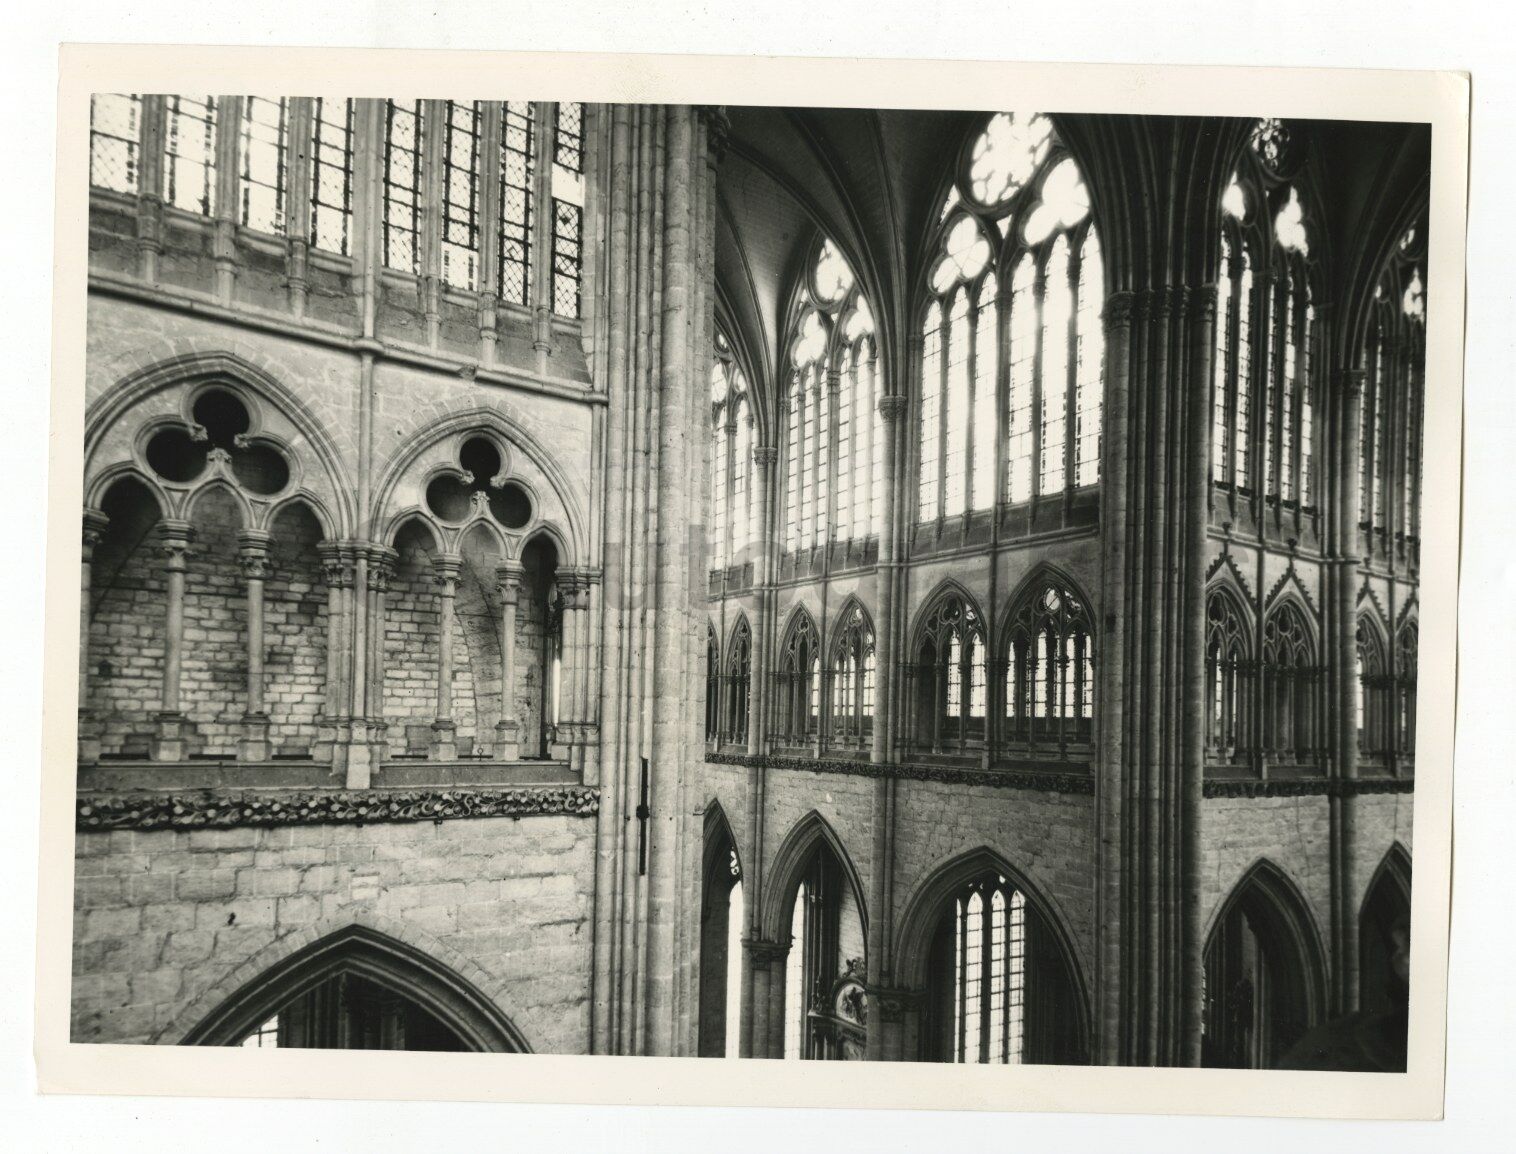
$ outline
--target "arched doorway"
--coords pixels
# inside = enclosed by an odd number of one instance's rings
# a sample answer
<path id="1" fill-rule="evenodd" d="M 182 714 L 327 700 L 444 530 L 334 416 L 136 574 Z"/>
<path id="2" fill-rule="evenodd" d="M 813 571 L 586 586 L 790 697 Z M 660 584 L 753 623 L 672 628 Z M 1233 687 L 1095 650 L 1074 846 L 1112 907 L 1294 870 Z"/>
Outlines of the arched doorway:
<path id="1" fill-rule="evenodd" d="M 283 959 L 224 1001 L 186 1034 L 181 1045 L 502 1052 L 524 1052 L 529 1049 L 521 1035 L 494 1003 L 468 981 L 421 950 L 372 928 L 354 925 L 335 932 Z"/>
<path id="2" fill-rule="evenodd" d="M 1270 1068 L 1313 1025 L 1321 1020 L 1325 1001 L 1325 968 L 1320 943 L 1305 903 L 1293 883 L 1271 862 L 1261 861 L 1239 882 L 1213 924 L 1205 952 L 1205 984 L 1202 1064 L 1207 1067 L 1238 1068 Z"/>

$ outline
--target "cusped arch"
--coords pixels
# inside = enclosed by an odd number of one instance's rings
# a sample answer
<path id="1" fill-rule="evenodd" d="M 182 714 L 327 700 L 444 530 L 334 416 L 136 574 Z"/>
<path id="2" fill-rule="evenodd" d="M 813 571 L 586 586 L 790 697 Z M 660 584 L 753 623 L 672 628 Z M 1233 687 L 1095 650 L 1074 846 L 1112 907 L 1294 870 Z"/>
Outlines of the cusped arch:
<path id="1" fill-rule="evenodd" d="M 1322 642 L 1318 620 L 1310 605 L 1298 591 L 1292 588 L 1288 588 L 1272 599 L 1265 612 L 1264 619 L 1265 625 L 1288 615 L 1293 614 L 1299 618 L 1306 632 L 1313 655 L 1322 652 Z"/>
<path id="2" fill-rule="evenodd" d="M 786 620 L 785 626 L 781 636 L 781 651 L 796 634 L 808 626 L 812 636 L 819 640 L 820 634 L 813 616 L 807 606 L 798 601 L 791 610 Z"/>
<path id="3" fill-rule="evenodd" d="M 726 641 L 722 651 L 729 655 L 735 652 L 735 644 L 744 633 L 750 639 L 752 635 L 751 626 L 745 611 L 739 608 L 736 613 L 734 622 L 727 635 Z"/>
<path id="4" fill-rule="evenodd" d="M 1236 908 L 1252 898 L 1268 913 L 1267 933 L 1284 938 L 1276 944 L 1289 948 L 1301 971 L 1298 976 L 1301 988 L 1291 993 L 1305 1000 L 1298 1008 L 1305 1023 L 1320 1021 L 1325 1013 L 1327 993 L 1325 950 L 1320 932 L 1305 896 L 1290 875 L 1268 857 L 1261 857 L 1242 874 L 1225 899 L 1213 913 L 1205 935 L 1205 953 L 1209 956 L 1219 929 Z"/>
<path id="5" fill-rule="evenodd" d="M 533 502 L 534 519 L 523 529 L 534 535 L 540 530 L 551 529 L 560 547 L 560 564 L 580 564 L 578 559 L 590 556 L 587 522 L 567 473 L 532 431 L 520 420 L 500 408 L 471 406 L 446 414 L 412 434 L 390 459 L 374 488 L 372 502 L 373 519 L 377 524 L 393 521 L 400 513 L 392 508 L 396 492 L 418 461 L 442 442 L 477 430 L 501 439 L 513 453 L 527 459 L 545 477 L 569 524 L 564 526 L 545 516 L 538 500 Z M 513 476 L 511 481 L 530 488 L 530 480 Z"/>
<path id="6" fill-rule="evenodd" d="M 256 966 L 256 974 L 223 997 L 179 1037 L 164 1035 L 156 1040 L 187 1045 L 233 1046 L 295 999 L 331 978 L 346 974 L 356 975 L 416 1003 L 456 1034 L 468 1049 L 480 1052 L 531 1052 L 528 1042 L 494 998 L 456 967 L 438 959 L 438 943 L 423 945 L 367 923 L 355 921 L 324 933 L 313 929 L 276 942 L 231 975 L 237 977 Z"/>
<path id="7" fill-rule="evenodd" d="M 865 941 L 868 933 L 869 913 L 865 898 L 866 892 L 852 858 L 832 825 L 814 808 L 798 821 L 787 834 L 766 873 L 760 926 L 764 938 L 770 941 L 786 941 L 789 934 L 788 915 L 813 852 L 820 846 L 827 846 L 839 864 L 857 907 Z"/>
<path id="8" fill-rule="evenodd" d="M 355 489 L 347 477 L 336 442 L 317 415 L 296 392 L 281 382 L 271 369 L 256 364 L 235 352 L 217 350 L 181 353 L 142 367 L 114 383 L 89 407 L 85 419 L 84 454 L 87 492 L 93 490 L 98 480 L 92 468 L 93 458 L 108 433 L 121 425 L 127 412 L 146 398 L 167 388 L 186 386 L 192 391 L 215 382 L 243 390 L 260 402 L 283 416 L 308 444 L 329 487 L 334 507 L 332 517 L 345 535 L 356 520 L 351 494 Z M 283 443 L 281 438 L 272 438 L 270 443 Z"/>
<path id="9" fill-rule="evenodd" d="M 877 637 L 872 616 L 866 606 L 857 594 L 849 594 L 844 600 L 834 619 L 833 634 L 829 647 L 832 657 L 835 658 L 845 636 L 847 626 L 855 612 L 865 634 L 872 639 Z"/>
<path id="10" fill-rule="evenodd" d="M 912 623 L 910 652 L 914 654 L 920 650 L 928 625 L 937 609 L 946 601 L 953 598 L 957 598 L 972 615 L 982 637 L 986 619 L 977 599 L 957 578 L 947 577 L 942 579 L 921 604 Z"/>

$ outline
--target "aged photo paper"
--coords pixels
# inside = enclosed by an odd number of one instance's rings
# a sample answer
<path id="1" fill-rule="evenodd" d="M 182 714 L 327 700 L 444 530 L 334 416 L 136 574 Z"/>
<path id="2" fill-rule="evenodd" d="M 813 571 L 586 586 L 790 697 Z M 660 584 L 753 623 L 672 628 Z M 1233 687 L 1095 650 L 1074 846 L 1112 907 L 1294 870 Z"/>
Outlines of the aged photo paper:
<path id="1" fill-rule="evenodd" d="M 1432 1118 L 1443 1108 L 1460 502 L 1469 81 L 1448 73 L 800 59 L 69 45 L 60 65 L 36 1059 L 48 1092 Z"/>

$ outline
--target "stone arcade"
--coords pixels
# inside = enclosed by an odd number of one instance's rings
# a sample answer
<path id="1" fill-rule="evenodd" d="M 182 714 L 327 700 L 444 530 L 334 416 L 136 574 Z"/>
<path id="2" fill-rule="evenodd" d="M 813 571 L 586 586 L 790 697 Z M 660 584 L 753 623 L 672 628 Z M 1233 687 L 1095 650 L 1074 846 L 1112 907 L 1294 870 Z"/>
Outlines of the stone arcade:
<path id="1" fill-rule="evenodd" d="M 79 1041 L 905 1060 L 1261 1066 L 1308 1063 L 1328 1022 L 1377 1032 L 1347 1065 L 1403 1062 L 1414 739 L 1429 132 L 1407 125 L 1107 116 L 100 95 L 93 101 L 72 1038 Z"/>

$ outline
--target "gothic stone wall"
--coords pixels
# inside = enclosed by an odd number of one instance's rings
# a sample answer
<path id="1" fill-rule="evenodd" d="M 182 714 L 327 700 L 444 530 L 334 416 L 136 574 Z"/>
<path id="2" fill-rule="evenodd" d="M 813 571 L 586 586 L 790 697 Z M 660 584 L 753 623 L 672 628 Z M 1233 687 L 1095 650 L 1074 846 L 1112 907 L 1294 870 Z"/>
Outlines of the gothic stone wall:
<path id="1" fill-rule="evenodd" d="M 578 817 L 463 819 L 424 823 L 137 832 L 80 832 L 76 843 L 72 1039 L 81 1042 L 173 1042 L 248 979 L 313 938 L 359 920 L 409 941 L 469 978 L 500 1005 L 537 1052 L 583 1053 L 588 1045 L 594 821 Z"/>
<path id="2" fill-rule="evenodd" d="M 988 846 L 1022 871 L 1054 909 L 1073 942 L 1087 984 L 1093 976 L 1095 875 L 1092 797 L 986 786 L 922 782 L 904 779 L 897 788 L 894 874 L 896 931 L 910 899 L 942 865 L 970 851 Z M 874 778 L 776 767 L 767 771 L 763 857 L 765 890 L 778 883 L 772 872 L 774 859 L 792 829 L 814 809 L 831 825 L 858 874 L 866 909 L 874 869 L 872 815 Z M 691 778 L 700 804 L 719 801 L 729 820 L 746 872 L 752 873 L 753 861 L 747 841 L 746 809 L 747 769 L 737 766 L 705 764 Z M 694 845 L 702 835 L 698 819 L 689 824 Z M 685 875 L 692 887 L 698 884 L 698 864 Z M 692 909 L 699 910 L 699 893 L 691 891 Z"/>
<path id="3" fill-rule="evenodd" d="M 251 363 L 291 390 L 333 443 L 345 490 L 356 492 L 360 363 L 356 353 L 230 322 L 93 293 L 89 305 L 86 395 L 91 404 L 132 373 L 175 357 L 226 352 Z M 198 754 L 232 754 L 246 702 L 246 586 L 236 562 L 238 517 L 229 513 L 229 500 L 210 491 L 198 499 L 193 513 L 197 534 L 186 577 L 186 653 L 181 685 L 182 707 L 192 723 L 191 751 Z M 144 756 L 161 694 L 165 594 L 161 561 L 148 541 L 133 538 L 124 554 L 103 568 L 92 596 L 90 643 L 92 672 L 106 660 L 110 672 L 91 676 L 89 704 L 102 719 L 104 752 Z M 455 412 L 498 409 L 549 448 L 579 510 L 590 509 L 590 409 L 577 401 L 472 382 L 455 373 L 382 362 L 375 371 L 375 454 L 370 481 L 376 485 L 419 433 Z M 310 521 L 285 516 L 274 525 L 273 571 L 266 589 L 266 699 L 275 751 L 299 755 L 310 748 L 325 700 L 325 591 L 314 550 L 321 531 Z M 386 652 L 386 715 L 397 724 L 390 747 L 404 751 L 406 724 L 429 725 L 435 713 L 436 589 L 409 557 L 391 595 Z M 476 629 L 463 622 L 455 630 L 455 718 L 463 743 L 492 740 L 499 707 L 498 646 L 486 619 Z M 523 735 L 533 733 L 540 722 L 545 619 L 538 603 L 526 597 L 518 614 L 517 683 Z M 468 591 L 460 594 L 459 611 L 479 609 Z M 575 376 L 564 349 L 564 363 L 549 370 Z M 301 461 L 307 473 L 320 469 L 316 461 Z M 492 588 L 482 595 L 497 614 Z"/>
<path id="4" fill-rule="evenodd" d="M 1217 911 L 1249 869 L 1265 857 L 1292 880 L 1305 899 L 1330 965 L 1330 873 L 1329 798 L 1322 796 L 1258 798 L 1211 798 L 1204 802 L 1202 832 L 1202 923 L 1208 936 Z M 1355 870 L 1358 893 L 1355 908 L 1361 905 L 1377 868 L 1396 840 L 1411 850 L 1412 796 L 1405 794 L 1363 795 L 1353 800 L 1356 834 Z"/>

